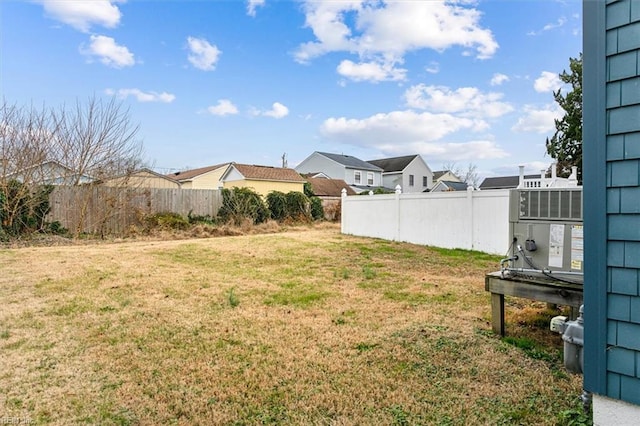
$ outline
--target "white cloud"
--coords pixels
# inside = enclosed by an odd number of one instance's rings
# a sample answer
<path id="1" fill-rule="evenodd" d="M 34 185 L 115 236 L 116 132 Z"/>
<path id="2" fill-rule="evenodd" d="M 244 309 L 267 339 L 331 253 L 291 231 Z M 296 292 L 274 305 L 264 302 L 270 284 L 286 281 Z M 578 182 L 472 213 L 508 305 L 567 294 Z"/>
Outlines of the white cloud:
<path id="1" fill-rule="evenodd" d="M 254 116 L 265 116 L 274 118 L 279 119 L 284 117 L 289 114 L 289 109 L 284 105 L 278 102 L 274 102 L 270 110 L 260 110 L 256 108 L 251 108 L 249 111 L 250 114 Z"/>
<path id="2" fill-rule="evenodd" d="M 89 32 L 92 25 L 99 25 L 108 28 L 115 28 L 119 23 L 122 15 L 115 3 L 124 3 L 126 0 L 81 0 L 71 1 L 49 0 L 39 0 L 47 14 L 51 16 L 52 18 L 83 32 Z"/>
<path id="3" fill-rule="evenodd" d="M 404 94 L 408 107 L 427 110 L 434 112 L 461 114 L 461 116 L 481 118 L 483 117 L 496 118 L 513 111 L 513 107 L 508 103 L 501 101 L 503 94 L 494 92 L 488 93 L 482 93 L 478 88 L 468 87 L 459 88 L 454 91 L 447 87 L 443 86 L 427 86 L 423 84 L 419 84 L 408 89 Z"/>
<path id="4" fill-rule="evenodd" d="M 264 112 L 263 111 L 262 115 L 278 119 L 282 118 L 288 115 L 289 113 L 289 109 L 285 106 L 279 102 L 276 102 L 272 104 L 272 109 Z"/>
<path id="5" fill-rule="evenodd" d="M 374 82 L 385 81 L 398 81 L 405 80 L 406 76 L 406 69 L 394 68 L 392 64 L 382 64 L 373 62 L 356 64 L 349 60 L 343 60 L 339 65 L 337 69 L 338 73 L 343 76 L 355 81 L 370 81 Z"/>
<path id="6" fill-rule="evenodd" d="M 552 132 L 555 128 L 555 119 L 561 119 L 564 114 L 562 109 L 556 104 L 550 104 L 541 109 L 530 106 L 524 106 L 524 115 L 518 119 L 517 123 L 512 128 L 513 131 L 518 132 L 529 132 L 543 134 Z"/>
<path id="7" fill-rule="evenodd" d="M 388 113 L 380 113 L 364 119 L 330 118 L 324 121 L 320 132 L 326 137 L 344 143 L 356 145 L 364 144 L 378 146 L 394 143 L 401 144 L 436 141 L 451 133 L 462 130 L 480 131 L 486 128 L 486 123 L 480 120 L 458 117 L 448 114 L 433 114 L 428 112 L 418 113 L 411 111 L 395 111 Z"/>
<path id="8" fill-rule="evenodd" d="M 560 17 L 555 23 L 550 23 L 546 24 L 543 28 L 537 31 L 530 31 L 527 35 L 535 36 L 554 29 L 559 28 L 565 25 L 567 21 L 568 20 L 564 17 Z"/>
<path id="9" fill-rule="evenodd" d="M 192 37 L 188 37 L 187 40 L 189 52 L 188 60 L 195 68 L 206 71 L 214 70 L 217 62 L 222 52 L 215 45 L 211 45 L 206 39 Z"/>
<path id="10" fill-rule="evenodd" d="M 256 15 L 256 9 L 265 5 L 265 0 L 248 0 L 247 3 L 247 14 L 252 17 Z"/>
<path id="11" fill-rule="evenodd" d="M 554 91 L 561 87 L 563 83 L 561 81 L 558 74 L 546 71 L 543 71 L 540 77 L 535 80 L 534 84 L 534 88 L 536 92 L 542 93 L 546 93 Z"/>
<path id="12" fill-rule="evenodd" d="M 312 29 L 316 40 L 300 45 L 295 54 L 296 60 L 303 63 L 330 52 L 344 52 L 348 54 L 357 54 L 361 63 L 377 63 L 381 67 L 395 68 L 395 64 L 403 62 L 403 57 L 407 52 L 428 49 L 442 51 L 455 46 L 462 47 L 467 55 L 472 50 L 479 59 L 491 58 L 499 46 L 490 30 L 482 28 L 479 24 L 481 13 L 464 2 L 408 1 L 409 2 L 356 0 L 340 2 L 322 2 L 307 0 L 304 4 L 306 19 L 306 26 Z M 389 77 L 383 73 L 382 78 Z"/>
<path id="13" fill-rule="evenodd" d="M 498 86 L 510 80 L 508 76 L 504 74 L 499 73 L 495 73 L 492 78 L 490 82 L 491 86 Z"/>
<path id="14" fill-rule="evenodd" d="M 416 153 L 429 158 L 429 161 L 436 161 L 455 162 L 464 161 L 475 162 L 479 160 L 483 160 L 504 158 L 510 155 L 502 149 L 493 141 L 479 140 L 475 141 L 440 143 L 442 142 L 430 143 L 426 142 L 412 143 L 404 145 L 393 144 L 376 146 L 387 156 L 396 156 L 404 155 L 408 152 Z"/>
<path id="15" fill-rule="evenodd" d="M 440 70 L 440 66 L 438 62 L 432 61 L 426 68 L 425 66 L 425 71 L 432 74 L 437 74 Z"/>
<path id="16" fill-rule="evenodd" d="M 215 106 L 208 106 L 207 110 L 210 114 L 219 116 L 234 115 L 238 113 L 238 109 L 230 100 L 226 99 L 220 99 Z"/>
<path id="17" fill-rule="evenodd" d="M 127 47 L 118 45 L 113 38 L 99 35 L 93 35 L 89 37 L 91 41 L 88 48 L 81 47 L 81 53 L 82 53 L 88 56 L 94 56 L 99 58 L 99 61 L 108 66 L 115 68 L 121 68 L 134 65 L 135 63 L 134 55 L 129 51 Z"/>
<path id="18" fill-rule="evenodd" d="M 155 102 L 170 103 L 175 100 L 175 95 L 165 92 L 160 93 L 151 91 L 152 92 L 144 92 L 139 89 L 135 88 L 129 89 L 120 89 L 116 91 L 111 89 L 104 90 L 107 95 L 115 95 L 121 99 L 125 99 L 130 96 L 132 96 L 136 98 L 138 102 Z"/>

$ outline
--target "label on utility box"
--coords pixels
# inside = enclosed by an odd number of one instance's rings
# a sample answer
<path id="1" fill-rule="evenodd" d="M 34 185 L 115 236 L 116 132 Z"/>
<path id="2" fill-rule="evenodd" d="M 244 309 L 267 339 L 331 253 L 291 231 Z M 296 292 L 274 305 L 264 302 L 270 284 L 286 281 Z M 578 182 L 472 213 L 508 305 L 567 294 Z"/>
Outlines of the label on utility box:
<path id="1" fill-rule="evenodd" d="M 553 267 L 562 268 L 563 264 L 564 236 L 564 225 L 554 224 L 550 224 L 549 247 L 549 259 L 548 266 Z"/>
<path id="2" fill-rule="evenodd" d="M 571 227 L 571 269 L 578 270 L 582 270 L 584 249 L 583 246 L 583 225 L 575 225 Z"/>

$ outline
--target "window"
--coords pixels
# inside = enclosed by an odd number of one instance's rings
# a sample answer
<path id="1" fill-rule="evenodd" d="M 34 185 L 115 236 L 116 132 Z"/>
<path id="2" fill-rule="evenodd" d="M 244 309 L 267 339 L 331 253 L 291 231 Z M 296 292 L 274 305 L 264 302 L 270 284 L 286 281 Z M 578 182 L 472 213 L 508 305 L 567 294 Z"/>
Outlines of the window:
<path id="1" fill-rule="evenodd" d="M 374 185 L 374 174 L 371 172 L 367 172 L 367 185 L 372 186 Z"/>
<path id="2" fill-rule="evenodd" d="M 423 176 L 423 181 L 422 185 L 423 187 L 427 187 L 428 185 L 428 180 L 427 176 Z"/>
<path id="3" fill-rule="evenodd" d="M 359 171 L 354 171 L 354 183 L 357 184 L 361 184 L 361 172 Z"/>
<path id="4" fill-rule="evenodd" d="M 414 175 L 409 175 L 409 186 L 414 186 Z"/>

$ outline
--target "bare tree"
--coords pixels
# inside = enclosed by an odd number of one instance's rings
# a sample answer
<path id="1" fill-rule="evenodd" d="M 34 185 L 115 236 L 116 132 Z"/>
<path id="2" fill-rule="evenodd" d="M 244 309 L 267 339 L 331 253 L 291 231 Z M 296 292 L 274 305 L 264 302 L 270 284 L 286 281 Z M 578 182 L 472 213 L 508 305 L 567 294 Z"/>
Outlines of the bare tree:
<path id="1" fill-rule="evenodd" d="M 140 127 L 131 123 L 129 117 L 129 111 L 113 99 L 106 101 L 92 97 L 84 105 L 78 101 L 73 110 L 62 107 L 55 113 L 57 133 L 55 150 L 52 154 L 63 164 L 70 168 L 76 174 L 74 184 L 79 184 L 86 180 L 102 180 L 129 174 L 141 165 L 142 145 L 135 137 Z"/>
<path id="2" fill-rule="evenodd" d="M 477 172 L 477 167 L 474 163 L 469 163 L 466 170 L 461 169 L 455 162 L 451 163 L 447 163 L 443 164 L 443 170 L 449 171 L 455 175 L 463 182 L 475 188 L 477 188 L 479 184 L 479 176 Z"/>
<path id="3" fill-rule="evenodd" d="M 54 119 L 45 109 L 37 110 L 33 106 L 21 108 L 10 104 L 4 100 L 0 106 L 0 209 L 1 227 L 6 231 L 17 233 L 28 227 L 38 227 L 42 221 L 27 220 L 33 217 L 42 201 L 37 186 L 46 183 L 47 171 L 44 165 L 55 131 Z"/>
<path id="4" fill-rule="evenodd" d="M 104 101 L 93 96 L 85 103 L 77 101 L 73 108 L 62 107 L 55 109 L 20 108 L 4 102 L 0 108 L 0 196 L 3 226 L 13 220 L 19 205 L 24 207 L 27 192 L 32 194 L 41 186 L 47 184 L 70 186 L 83 185 L 83 191 L 77 191 L 81 196 L 73 201 L 72 205 L 78 212 L 75 233 L 83 232 L 88 207 L 94 192 L 90 189 L 103 181 L 119 177 L 117 187 L 125 188 L 128 184 L 128 177 L 142 165 L 142 144 L 136 137 L 139 127 L 131 123 L 128 110 L 113 99 Z M 102 212 L 93 218 L 93 222 L 102 223 L 118 209 L 122 196 L 112 189 L 110 199 L 101 200 Z M 15 194 L 18 185 L 24 194 Z"/>

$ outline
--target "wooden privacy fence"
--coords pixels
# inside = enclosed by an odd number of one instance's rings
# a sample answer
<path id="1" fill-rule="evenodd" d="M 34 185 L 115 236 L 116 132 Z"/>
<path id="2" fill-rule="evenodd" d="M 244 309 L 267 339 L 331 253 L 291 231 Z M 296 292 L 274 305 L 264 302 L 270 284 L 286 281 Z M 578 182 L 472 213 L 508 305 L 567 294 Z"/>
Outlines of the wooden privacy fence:
<path id="1" fill-rule="evenodd" d="M 58 221 L 66 228 L 75 233 L 122 234 L 133 226 L 140 225 L 144 217 L 151 214 L 163 212 L 172 212 L 185 216 L 189 214 L 215 217 L 222 204 L 222 196 L 220 190 L 190 189 L 141 188 L 124 188 L 100 186 L 86 186 L 64 187 L 60 186 L 54 189 L 50 196 L 51 209 L 46 219 L 50 222 Z"/>

